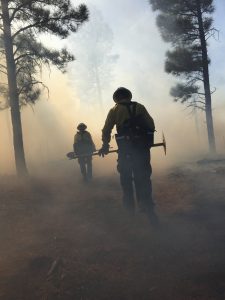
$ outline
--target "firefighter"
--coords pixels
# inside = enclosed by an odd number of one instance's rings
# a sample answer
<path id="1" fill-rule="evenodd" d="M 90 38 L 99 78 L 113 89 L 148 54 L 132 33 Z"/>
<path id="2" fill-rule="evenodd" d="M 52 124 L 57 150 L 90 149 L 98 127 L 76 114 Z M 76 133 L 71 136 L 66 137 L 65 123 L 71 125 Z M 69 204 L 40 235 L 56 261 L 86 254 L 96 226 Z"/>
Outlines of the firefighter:
<path id="1" fill-rule="evenodd" d="M 133 215 L 135 211 L 135 205 L 134 188 L 135 188 L 137 201 L 140 211 L 146 213 L 149 218 L 150 222 L 154 225 L 158 224 L 158 218 L 154 211 L 154 203 L 152 197 L 152 191 L 151 176 L 152 170 L 150 162 L 150 148 L 153 143 L 155 127 L 153 119 L 142 104 L 131 101 L 132 97 L 131 91 L 123 87 L 119 87 L 113 94 L 113 99 L 116 104 L 109 112 L 102 130 L 102 147 L 99 151 L 99 155 L 102 156 L 107 155 L 109 151 L 109 145 L 111 138 L 111 133 L 115 124 L 116 126 L 117 134 L 115 135 L 118 148 L 118 163 L 117 168 L 120 175 L 120 181 L 123 193 L 123 206 Z"/>
<path id="2" fill-rule="evenodd" d="M 78 162 L 80 166 L 81 173 L 85 182 L 86 182 L 92 179 L 92 157 L 91 155 L 96 151 L 95 146 L 90 133 L 86 130 L 88 128 L 87 127 L 84 123 L 80 123 L 77 127 L 77 132 L 74 137 L 74 146 L 73 144 L 74 149 L 74 153 L 79 156 L 80 154 L 82 157 L 78 157 Z M 83 155 L 84 155 L 87 154 L 87 156 L 82 156 Z"/>

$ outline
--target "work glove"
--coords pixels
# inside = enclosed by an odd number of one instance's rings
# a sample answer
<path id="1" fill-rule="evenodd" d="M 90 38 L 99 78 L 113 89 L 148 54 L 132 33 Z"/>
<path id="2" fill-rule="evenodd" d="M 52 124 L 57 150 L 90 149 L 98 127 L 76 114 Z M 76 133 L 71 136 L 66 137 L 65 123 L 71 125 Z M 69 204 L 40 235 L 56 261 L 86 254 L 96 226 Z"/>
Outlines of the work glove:
<path id="1" fill-rule="evenodd" d="M 107 144 L 103 144 L 101 148 L 100 150 L 99 148 L 98 155 L 103 157 L 109 153 L 109 145 Z"/>

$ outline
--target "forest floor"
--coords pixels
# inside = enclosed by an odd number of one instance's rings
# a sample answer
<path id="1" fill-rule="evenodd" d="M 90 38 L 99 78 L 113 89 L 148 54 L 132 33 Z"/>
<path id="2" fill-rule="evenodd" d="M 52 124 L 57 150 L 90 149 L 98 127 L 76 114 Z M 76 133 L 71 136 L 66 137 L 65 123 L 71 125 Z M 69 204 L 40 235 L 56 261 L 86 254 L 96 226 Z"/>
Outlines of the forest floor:
<path id="1" fill-rule="evenodd" d="M 36 177 L 21 181 L 12 176 L 0 177 L 0 300 L 109 300 L 215 300 L 225 300 L 225 165 L 217 164 L 195 164 L 172 169 L 164 174 L 158 174 L 153 177 L 154 195 L 157 202 L 157 209 L 162 225 L 157 229 L 152 228 L 143 214 L 139 213 L 131 219 L 122 208 L 120 187 L 117 176 L 106 176 L 94 179 L 92 183 L 85 185 L 71 175 Z"/>

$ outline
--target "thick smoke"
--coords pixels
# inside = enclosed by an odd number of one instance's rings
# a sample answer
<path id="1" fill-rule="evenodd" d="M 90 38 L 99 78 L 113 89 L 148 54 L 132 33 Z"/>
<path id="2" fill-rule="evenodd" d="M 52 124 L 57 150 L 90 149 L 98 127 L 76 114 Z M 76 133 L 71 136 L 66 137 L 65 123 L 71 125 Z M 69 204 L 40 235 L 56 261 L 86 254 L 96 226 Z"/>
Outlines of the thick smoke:
<path id="1" fill-rule="evenodd" d="M 147 2 L 141 4 L 135 0 L 131 9 L 132 18 L 124 18 L 123 4 L 118 1 L 117 5 L 107 4 L 101 0 L 87 2 L 98 5 L 98 9 L 102 11 L 103 19 L 109 23 L 114 35 L 112 53 L 119 54 L 119 59 L 114 65 L 113 71 L 114 75 L 109 87 L 104 91 L 104 111 L 102 112 L 97 104 L 87 104 L 78 97 L 76 84 L 71 77 L 71 73 L 62 75 L 54 69 L 50 72 L 43 72 L 43 79 L 49 87 L 49 99 L 47 94 L 43 95 L 41 100 L 31 110 L 29 106 L 22 109 L 22 115 L 25 150 L 29 167 L 33 170 L 37 168 L 43 169 L 47 165 L 58 165 L 60 171 L 63 164 L 68 165 L 64 154 L 72 150 L 73 138 L 78 122 L 87 122 L 88 129 L 93 135 L 97 148 L 101 147 L 101 131 L 108 111 L 114 104 L 112 100 L 112 93 L 119 86 L 124 86 L 132 90 L 134 100 L 144 104 L 154 119 L 156 124 L 155 142 L 160 142 L 163 130 L 167 141 L 168 151 L 167 157 L 164 157 L 163 150 L 158 148 L 152 150 L 152 163 L 155 171 L 184 161 L 196 159 L 201 156 L 207 155 L 208 150 L 206 126 L 203 113 L 198 112 L 198 131 L 195 118 L 184 106 L 173 102 L 169 95 L 170 88 L 174 80 L 164 72 L 164 59 L 167 45 L 162 41 L 155 24 L 155 16 L 151 11 Z M 223 154 L 225 148 L 224 133 L 224 87 L 221 78 L 221 73 L 218 68 L 218 56 L 221 52 L 222 45 L 212 40 L 210 47 L 212 64 L 210 69 L 212 85 L 218 87 L 213 96 L 213 111 L 218 152 Z M 0 173 L 10 173 L 14 171 L 14 164 L 10 115 L 9 111 L 0 111 L 0 126 L 1 130 L 0 143 Z M 116 155 L 106 157 L 103 161 L 95 157 L 94 162 L 97 168 L 99 164 L 99 172 L 106 171 L 105 165 L 109 165 L 109 170 L 115 170 Z M 76 43 L 80 42 L 74 37 L 75 45 L 73 50 L 76 57 Z M 118 17 L 114 23 L 113 13 Z M 76 61 L 72 66 L 76 72 Z M 114 139 L 111 146 L 116 147 Z M 79 36 L 83 36 L 81 27 Z M 86 77 L 80 79 L 85 81 Z M 91 10 L 90 19 L 93 12 Z"/>

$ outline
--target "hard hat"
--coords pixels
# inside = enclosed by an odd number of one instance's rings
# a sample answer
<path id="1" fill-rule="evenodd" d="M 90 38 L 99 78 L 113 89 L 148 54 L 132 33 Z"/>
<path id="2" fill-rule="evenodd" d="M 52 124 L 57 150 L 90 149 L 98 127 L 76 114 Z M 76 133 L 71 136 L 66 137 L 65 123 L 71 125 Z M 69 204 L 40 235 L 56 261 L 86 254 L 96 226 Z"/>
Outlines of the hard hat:
<path id="1" fill-rule="evenodd" d="M 114 93 L 113 95 L 113 99 L 116 103 L 120 102 L 120 101 L 125 99 L 131 101 L 132 97 L 132 95 L 131 91 L 123 87 L 119 87 Z"/>
<path id="2" fill-rule="evenodd" d="M 79 125 L 78 123 L 77 129 L 81 131 L 85 130 L 87 127 L 84 123 L 80 123 Z"/>

